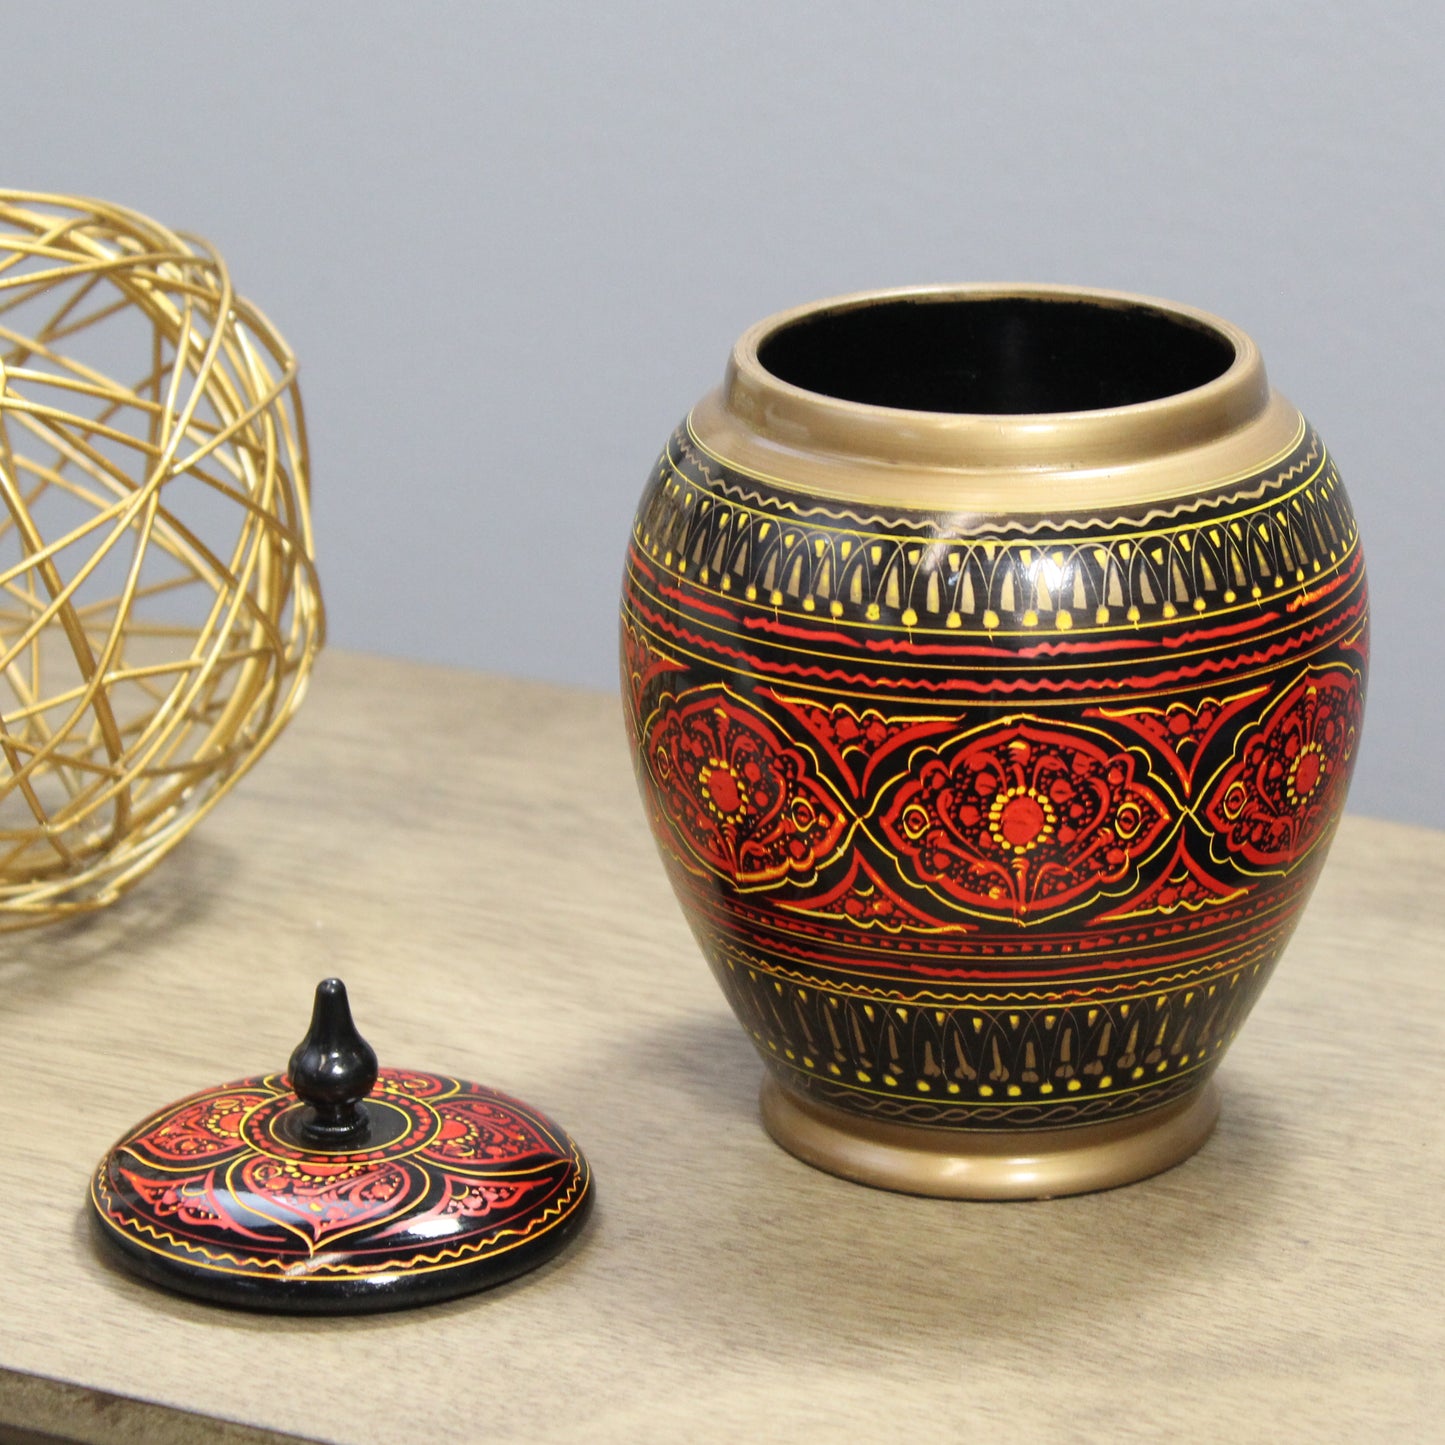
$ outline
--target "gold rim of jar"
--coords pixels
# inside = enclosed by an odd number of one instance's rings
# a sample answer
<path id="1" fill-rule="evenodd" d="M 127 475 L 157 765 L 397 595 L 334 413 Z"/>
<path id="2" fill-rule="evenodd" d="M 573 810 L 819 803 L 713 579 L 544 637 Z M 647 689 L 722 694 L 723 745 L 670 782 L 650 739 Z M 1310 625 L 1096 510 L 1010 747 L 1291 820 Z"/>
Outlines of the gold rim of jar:
<path id="1" fill-rule="evenodd" d="M 1220 486 L 1262 470 L 1294 449 L 1305 426 L 1297 410 L 1271 388 L 1258 347 L 1241 328 L 1201 310 L 1133 293 L 1070 286 L 984 284 L 901 288 L 863 292 L 800 306 L 764 319 L 745 332 L 733 349 L 722 388 L 705 397 L 688 420 L 696 442 L 726 465 L 786 488 L 838 499 L 960 510 L 1049 512 L 1167 498 Z M 1184 326 L 1213 333 L 1233 349 L 1233 359 L 1223 372 L 1199 386 L 1139 403 L 1085 410 L 1048 412 L 955 412 L 918 410 L 847 400 L 795 385 L 767 370 L 758 353 L 780 330 L 821 316 L 906 300 L 922 304 L 984 299 L 1036 299 L 1151 311 Z"/>

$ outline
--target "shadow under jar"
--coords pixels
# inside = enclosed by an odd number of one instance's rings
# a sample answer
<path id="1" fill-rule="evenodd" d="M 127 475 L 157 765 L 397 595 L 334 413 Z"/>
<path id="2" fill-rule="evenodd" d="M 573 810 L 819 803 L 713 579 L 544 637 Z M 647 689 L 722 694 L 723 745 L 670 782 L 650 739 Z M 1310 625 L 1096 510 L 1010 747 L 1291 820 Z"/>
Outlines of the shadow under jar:
<path id="1" fill-rule="evenodd" d="M 1367 592 L 1355 517 L 1329 454 L 1301 414 L 1269 386 L 1257 347 L 1235 326 L 1185 306 L 1080 289 L 962 287 L 869 293 L 801 308 L 761 322 L 736 344 L 722 387 L 704 399 L 667 443 L 639 506 L 623 581 L 623 698 L 644 805 L 677 895 L 716 978 L 766 1064 L 763 1121 L 781 1145 L 813 1165 L 875 1186 L 962 1198 L 1042 1197 L 1120 1185 L 1179 1163 L 1204 1142 L 1219 1110 L 1211 1075 L 1271 973 L 1309 896 L 1343 806 L 1361 728 L 1367 661 Z"/>

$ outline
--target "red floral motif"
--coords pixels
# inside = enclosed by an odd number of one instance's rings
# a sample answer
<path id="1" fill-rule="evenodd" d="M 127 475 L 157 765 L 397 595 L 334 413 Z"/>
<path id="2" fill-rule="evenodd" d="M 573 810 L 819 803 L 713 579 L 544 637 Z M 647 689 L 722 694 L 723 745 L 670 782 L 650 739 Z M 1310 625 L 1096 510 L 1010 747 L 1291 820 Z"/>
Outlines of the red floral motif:
<path id="1" fill-rule="evenodd" d="M 144 1121 L 105 1158 L 93 1184 L 93 1200 L 107 1226 L 122 1236 L 145 1240 L 145 1248 L 192 1265 L 219 1257 L 242 1273 L 265 1278 L 300 1265 L 300 1278 L 367 1278 L 419 1258 L 431 1269 L 439 1240 L 456 1265 L 513 1249 L 564 1222 L 590 1193 L 586 1166 L 571 1141 L 519 1102 L 466 1081 L 405 1070 L 382 1069 L 370 1099 L 387 1133 L 397 1111 L 413 1120 L 411 1129 L 357 1150 L 307 1151 L 292 1146 L 284 1121 L 301 1107 L 280 1073 L 234 1081 Z M 191 1139 L 220 1141 L 220 1154 L 194 1154 Z"/>
<path id="2" fill-rule="evenodd" d="M 236 1149 L 241 1122 L 249 1112 L 270 1097 L 259 1091 L 236 1091 L 229 1093 L 215 1093 L 196 1098 L 183 1104 L 147 1134 L 144 1144 L 148 1153 L 162 1162 L 191 1163 L 213 1160 Z"/>
<path id="3" fill-rule="evenodd" d="M 1358 674 L 1342 670 L 1302 677 L 1280 699 L 1257 726 L 1244 732 L 1237 745 L 1233 761 L 1216 781 L 1204 811 L 1228 850 L 1259 866 L 1288 865 L 1302 856 L 1319 840 L 1341 808 L 1362 719 L 1362 693 Z"/>
<path id="4" fill-rule="evenodd" d="M 867 796 L 881 765 L 909 747 L 956 730 L 956 719 L 951 717 L 891 718 L 872 708 L 856 709 L 847 703 L 825 703 L 773 693 L 773 699 L 795 717 L 821 749 L 830 758 L 854 797 Z"/>
<path id="5" fill-rule="evenodd" d="M 682 664 L 654 650 L 648 637 L 625 620 L 621 624 L 623 678 L 628 688 L 634 713 L 641 707 L 643 696 L 649 683 L 658 676 L 685 670 Z"/>
<path id="6" fill-rule="evenodd" d="M 378 1076 L 377 1092 L 383 1095 L 394 1095 L 405 1098 L 433 1098 L 448 1091 L 451 1086 L 443 1076 L 397 1068 L 386 1068 Z"/>
<path id="7" fill-rule="evenodd" d="M 1162 707 L 1144 707 L 1128 709 L 1101 708 L 1089 711 L 1086 715 L 1103 719 L 1110 725 L 1121 724 L 1151 742 L 1169 763 L 1184 787 L 1184 796 L 1188 797 L 1192 788 L 1194 765 L 1221 727 L 1244 708 L 1264 697 L 1268 689 L 1260 687 L 1222 699 L 1210 697 L 1192 703 L 1173 701 Z"/>
<path id="8" fill-rule="evenodd" d="M 892 933 L 906 931 L 954 934 L 965 934 L 975 931 L 976 925 L 931 916 L 900 897 L 861 856 L 855 856 L 845 878 L 817 896 L 783 899 L 778 905 L 789 912 L 809 918 L 836 922 L 861 930 L 877 929 Z"/>
<path id="9" fill-rule="evenodd" d="M 118 1173 L 131 1195 L 151 1218 L 164 1221 L 173 1220 L 192 1229 L 205 1230 L 228 1229 L 250 1239 L 260 1239 L 262 1235 L 238 1222 L 236 1203 L 226 1183 L 212 1170 L 202 1175 L 179 1177 L 154 1177 L 144 1172 L 121 1169 Z"/>
<path id="10" fill-rule="evenodd" d="M 879 820 L 884 837 L 925 883 L 969 907 L 1026 919 L 1090 900 L 1112 886 L 1126 883 L 1171 821 L 1166 805 L 1153 791 L 1134 779 L 1135 761 L 1128 752 L 1108 751 L 1092 738 L 1020 722 L 945 750 L 914 753 L 912 770 Z"/>
<path id="11" fill-rule="evenodd" d="M 1157 882 L 1103 916 L 1111 920 L 1200 912 L 1205 909 L 1225 907 L 1249 893 L 1245 886 L 1229 886 L 1212 877 L 1191 857 L 1180 839 L 1170 860 L 1159 872 Z"/>
<path id="12" fill-rule="evenodd" d="M 443 1207 L 443 1213 L 473 1219 L 514 1211 L 528 1201 L 529 1197 L 553 1187 L 552 1179 L 545 1177 L 508 1182 L 484 1182 L 464 1184 L 453 1193 Z"/>
<path id="13" fill-rule="evenodd" d="M 839 849 L 850 820 L 813 776 L 804 755 L 781 740 L 762 718 L 720 689 L 712 688 L 671 700 L 649 728 L 644 755 L 667 820 L 695 856 L 741 886 L 771 885 L 792 875 L 809 877 Z"/>
<path id="14" fill-rule="evenodd" d="M 260 1158 L 246 1160 L 232 1189 L 249 1210 L 292 1231 L 302 1233 L 319 1245 L 329 1236 L 384 1219 L 403 1207 L 416 1191 L 416 1178 L 403 1164 L 389 1161 L 329 1164 Z"/>
<path id="15" fill-rule="evenodd" d="M 442 1124 L 435 1141 L 425 1150 L 428 1156 L 448 1164 L 473 1164 L 503 1161 L 514 1164 L 525 1160 L 553 1158 L 556 1154 L 556 1143 L 542 1137 L 533 1126 L 518 1114 L 500 1104 L 476 1099 L 443 1101 L 436 1106 Z"/>

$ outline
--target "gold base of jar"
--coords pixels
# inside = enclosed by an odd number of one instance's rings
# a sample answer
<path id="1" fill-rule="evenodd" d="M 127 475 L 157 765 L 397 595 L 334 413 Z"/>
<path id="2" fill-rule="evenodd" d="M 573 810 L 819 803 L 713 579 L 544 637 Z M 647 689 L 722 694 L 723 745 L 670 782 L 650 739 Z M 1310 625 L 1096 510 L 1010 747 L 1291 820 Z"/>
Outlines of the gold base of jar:
<path id="1" fill-rule="evenodd" d="M 776 1142 L 801 1160 L 817 1168 L 870 1186 L 919 1195 L 978 1200 L 1040 1199 L 1107 1189 L 1155 1175 L 1190 1157 L 1205 1141 L 1216 1123 L 1220 1107 L 1218 1087 L 1211 1081 L 1182 1099 L 1127 1119 L 1050 1130 L 960 1131 L 895 1124 L 866 1119 L 791 1092 L 768 1075 L 761 1089 L 762 1122 Z"/>

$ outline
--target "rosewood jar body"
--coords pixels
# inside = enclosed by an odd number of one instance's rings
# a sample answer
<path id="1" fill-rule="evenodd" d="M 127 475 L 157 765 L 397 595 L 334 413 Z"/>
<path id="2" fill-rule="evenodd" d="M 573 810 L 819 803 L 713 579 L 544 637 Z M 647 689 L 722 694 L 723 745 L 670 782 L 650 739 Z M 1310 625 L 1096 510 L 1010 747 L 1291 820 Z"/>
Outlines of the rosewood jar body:
<path id="1" fill-rule="evenodd" d="M 1362 725 L 1367 653 L 1367 593 L 1356 520 L 1319 435 L 1268 383 L 1256 346 L 1234 326 L 1191 309 L 1120 294 L 1032 287 L 935 289 L 869 294 L 798 309 L 755 326 L 736 346 L 724 381 L 669 439 L 640 503 L 626 566 L 622 619 L 624 701 L 643 800 L 671 880 L 709 964 L 767 1066 L 763 1120 L 780 1143 L 811 1163 L 875 1185 L 962 1197 L 1035 1197 L 1120 1184 L 1179 1162 L 1205 1139 L 1219 1107 L 1210 1077 L 1266 982 L 1311 891 L 1342 808 Z"/>

